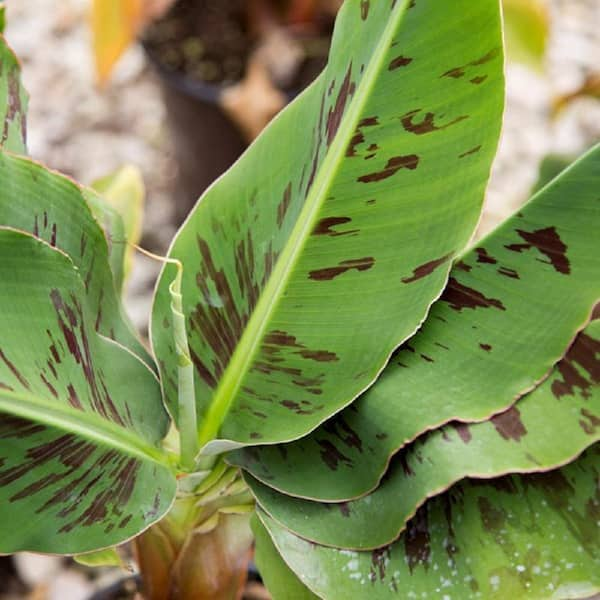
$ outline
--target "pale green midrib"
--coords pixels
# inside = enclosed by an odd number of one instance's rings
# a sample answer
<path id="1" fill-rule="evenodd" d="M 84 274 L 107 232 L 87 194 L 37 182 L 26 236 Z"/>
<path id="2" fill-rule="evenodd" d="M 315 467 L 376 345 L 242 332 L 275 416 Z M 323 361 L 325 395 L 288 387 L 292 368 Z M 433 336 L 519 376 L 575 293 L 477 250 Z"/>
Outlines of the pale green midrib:
<path id="1" fill-rule="evenodd" d="M 396 15 L 390 19 L 373 53 L 365 74 L 358 87 L 331 146 L 319 168 L 316 178 L 288 240 L 258 301 L 257 305 L 221 379 L 199 433 L 200 448 L 216 436 L 241 385 L 242 380 L 253 360 L 271 316 L 300 256 L 305 243 L 313 229 L 326 192 L 334 181 L 339 166 L 345 155 L 347 147 L 357 127 L 365 106 L 384 66 L 387 52 L 399 27 L 409 0 L 405 0 L 396 7 Z"/>
<path id="2" fill-rule="evenodd" d="M 150 444 L 134 433 L 97 416 L 93 413 L 84 412 L 65 405 L 52 403 L 30 394 L 23 394 L 2 390 L 0 394 L 0 412 L 6 413 L 42 424 L 55 427 L 117 450 L 134 457 L 166 466 L 170 466 L 167 454 Z"/>

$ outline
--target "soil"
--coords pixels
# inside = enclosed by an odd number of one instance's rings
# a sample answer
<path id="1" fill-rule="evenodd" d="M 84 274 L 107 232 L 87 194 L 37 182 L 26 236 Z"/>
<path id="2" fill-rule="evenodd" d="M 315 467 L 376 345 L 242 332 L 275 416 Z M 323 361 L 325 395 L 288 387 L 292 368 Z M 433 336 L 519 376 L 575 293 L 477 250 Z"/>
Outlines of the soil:
<path id="1" fill-rule="evenodd" d="M 163 19 L 148 28 L 144 37 L 145 45 L 154 58 L 170 70 L 187 76 L 196 80 L 225 85 L 234 83 L 241 79 L 244 73 L 246 59 L 252 46 L 252 40 L 249 34 L 245 17 L 244 4 L 243 0 L 231 0 L 227 2 L 220 0 L 179 0 Z"/>
<path id="2" fill-rule="evenodd" d="M 250 31 L 247 14 L 249 3 L 245 0 L 179 0 L 163 18 L 149 27 L 143 37 L 144 46 L 152 58 L 168 71 L 182 75 L 190 79 L 224 87 L 237 83 L 244 77 L 248 58 L 259 41 Z M 333 23 L 325 17 L 319 17 L 313 30 L 299 30 L 292 33 L 303 48 L 306 57 L 284 91 L 293 93 L 306 87 L 320 72 L 326 64 Z"/>

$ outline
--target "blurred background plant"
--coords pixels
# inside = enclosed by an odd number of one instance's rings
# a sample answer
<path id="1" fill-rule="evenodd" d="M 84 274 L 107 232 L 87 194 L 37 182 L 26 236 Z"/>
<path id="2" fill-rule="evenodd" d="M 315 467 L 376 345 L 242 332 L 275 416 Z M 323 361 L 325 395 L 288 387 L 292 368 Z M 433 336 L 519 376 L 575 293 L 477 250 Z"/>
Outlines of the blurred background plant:
<path id="1" fill-rule="evenodd" d="M 107 191 L 116 207 L 136 207 L 126 220 L 134 227 L 146 192 L 143 227 L 133 233 L 145 248 L 163 254 L 177 226 L 201 191 L 237 157 L 272 117 L 317 75 L 326 58 L 332 21 L 340 0 L 231 0 L 61 0 L 30 0 L 26 2 L 8 0 L 6 36 L 22 60 L 25 83 L 31 93 L 29 116 L 29 148 L 34 159 Z M 554 176 L 569 160 L 600 139 L 600 2 L 596 0 L 503 0 L 508 48 L 506 117 L 500 151 L 495 163 L 479 234 L 483 234 L 523 203 L 531 188 Z M 133 597 L 135 579 L 122 586 L 123 571 L 115 567 L 91 570 L 66 559 L 26 555 L 0 559 L 0 598 L 83 600 L 105 589 L 97 598 Z M 128 308 L 136 325 L 145 334 L 154 280 L 160 265 L 139 254 L 132 256 L 128 289 Z M 263 597 L 264 591 L 253 584 L 249 597 Z M 125 549 L 122 563 L 135 569 Z M 137 166 L 122 169 L 125 162 Z"/>

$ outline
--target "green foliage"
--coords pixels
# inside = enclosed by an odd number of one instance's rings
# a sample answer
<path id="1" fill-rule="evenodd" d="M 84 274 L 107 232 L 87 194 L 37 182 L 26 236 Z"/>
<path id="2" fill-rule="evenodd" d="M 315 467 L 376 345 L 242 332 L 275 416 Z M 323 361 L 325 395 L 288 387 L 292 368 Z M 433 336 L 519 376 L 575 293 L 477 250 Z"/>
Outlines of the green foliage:
<path id="1" fill-rule="evenodd" d="M 347 0 L 338 17 L 329 65 L 317 81 L 279 116 L 238 163 L 208 190 L 174 240 L 156 291 L 152 319 L 153 358 L 133 333 L 120 304 L 122 285 L 139 231 L 140 180 L 125 170 L 86 189 L 25 157 L 25 98 L 16 59 L 0 37 L 0 282 L 0 502 L 6 515 L 0 524 L 0 552 L 88 553 L 79 560 L 102 565 L 116 561 L 114 547 L 164 518 L 136 541 L 140 562 L 159 590 L 176 586 L 184 596 L 222 579 L 233 592 L 249 548 L 248 512 L 255 500 L 256 561 L 274 598 L 584 598 L 600 590 L 597 472 L 600 430 L 600 320 L 592 320 L 599 290 L 600 145 L 534 195 L 530 203 L 475 247 L 466 248 L 478 218 L 501 124 L 503 86 L 500 11 L 498 1 Z"/>
<path id="2" fill-rule="evenodd" d="M 567 355 L 540 386 L 509 409 L 484 421 L 470 425 L 454 423 L 423 436 L 394 457 L 384 480 L 375 491 L 359 499 L 338 505 L 317 503 L 278 494 L 266 486 L 252 482 L 251 487 L 262 507 L 279 522 L 303 537 L 326 545 L 365 549 L 373 549 L 393 541 L 404 528 L 408 520 L 427 499 L 466 477 L 490 478 L 513 472 L 527 473 L 556 468 L 576 457 L 589 446 L 600 440 L 600 427 L 596 415 L 600 414 L 600 388 L 583 378 L 574 385 L 568 374 L 578 367 L 594 376 L 592 365 L 600 361 L 600 321 L 594 321 L 578 337 Z"/>
<path id="3" fill-rule="evenodd" d="M 316 82 L 279 116 L 230 171 L 210 188 L 175 238 L 168 255 L 184 263 L 183 298 L 196 374 L 197 411 L 202 417 L 200 440 L 206 452 L 299 438 L 346 405 L 371 384 L 395 348 L 419 327 L 429 306 L 442 290 L 453 257 L 463 249 L 476 225 L 498 136 L 503 102 L 503 67 L 498 3 L 461 1 L 452 3 L 364 2 L 347 1 L 338 17 L 328 67 Z M 153 347 L 159 357 L 168 407 L 177 422 L 177 363 L 167 318 L 170 309 L 167 289 L 175 271 L 166 266 L 157 289 L 152 322 Z M 454 36 L 458 27 L 480 32 L 477 36 Z"/>
<path id="4" fill-rule="evenodd" d="M 25 94 L 20 86 L 17 60 L 0 38 L 0 89 L 10 93 L 0 104 L 4 117 L 4 146 L 0 154 L 0 377 L 0 504 L 11 509 L 0 525 L 0 553 L 27 550 L 57 553 L 88 552 L 123 542 L 164 516 L 174 499 L 176 483 L 170 459 L 159 445 L 169 426 L 153 361 L 124 318 L 117 291 L 117 274 L 125 245 L 124 227 L 119 215 L 90 191 L 34 162 L 8 151 L 25 152 Z"/>
<path id="5" fill-rule="evenodd" d="M 258 517 L 254 515 L 252 522 L 252 528 L 256 541 L 255 562 L 263 577 L 264 582 L 272 595 L 279 600 L 314 600 L 318 598 L 298 578 L 282 559 L 266 529 Z"/>
<path id="6" fill-rule="evenodd" d="M 600 589 L 600 550 L 597 519 L 599 501 L 597 487 L 599 458 L 597 447 L 573 464 L 556 471 L 526 477 L 512 476 L 487 482 L 468 480 L 427 504 L 415 517 L 397 542 L 370 552 L 334 549 L 313 544 L 291 534 L 259 510 L 260 516 L 281 555 L 303 583 L 319 596 L 328 600 L 345 600 L 349 598 L 519 598 L 528 599 L 551 598 L 561 599 L 590 598 Z"/>
<path id="7" fill-rule="evenodd" d="M 68 178 L 51 171 L 29 159 L 2 152 L 0 156 L 0 174 L 3 184 L 0 188 L 0 221 L 2 225 L 28 232 L 67 254 L 73 262 L 84 283 L 86 297 L 94 317 L 94 328 L 101 334 L 121 344 L 142 358 L 149 366 L 153 366 L 153 362 L 145 348 L 137 338 L 124 315 L 116 288 L 117 282 L 121 282 L 122 259 L 125 243 L 123 224 L 117 213 L 98 199 L 93 191 L 83 188 Z M 113 278 L 112 265 L 117 273 Z"/>
<path id="8" fill-rule="evenodd" d="M 277 446 L 246 450 L 231 459 L 271 486 L 289 494 L 329 501 L 340 501 L 359 496 L 375 488 L 386 469 L 391 455 L 426 431 L 453 420 L 479 421 L 506 409 L 542 381 L 588 319 L 600 295 L 597 256 L 599 250 L 598 229 L 600 210 L 596 182 L 600 182 L 600 148 L 595 148 L 484 240 L 462 255 L 453 268 L 447 288 L 432 309 L 424 326 L 390 361 L 376 385 L 333 420 L 298 442 L 286 445 L 284 453 Z M 547 327 L 548 315 L 552 315 L 552 327 Z M 440 394 L 440 381 L 444 381 L 444 392 Z M 545 422 L 540 431 L 547 431 Z"/>
<path id="9" fill-rule="evenodd" d="M 26 153 L 26 114 L 28 97 L 20 81 L 20 65 L 13 51 L 9 48 L 1 34 L 4 28 L 4 6 L 0 3 L 0 132 L 0 148 L 21 154 Z"/>
<path id="10" fill-rule="evenodd" d="M 96 318 L 87 301 L 84 282 L 68 255 L 30 234 L 2 227 L 0 231 L 0 278 L 3 283 L 0 299 L 0 329 L 2 336 L 0 355 L 0 437 L 2 441 L 0 476 L 0 504 L 11 507 L 10 516 L 0 522 L 1 552 L 32 550 L 45 552 L 80 553 L 120 543 L 160 518 L 170 506 L 175 492 L 175 481 L 165 455 L 157 446 L 165 433 L 168 422 L 160 401 L 160 389 L 154 373 L 134 354 L 95 331 Z"/>

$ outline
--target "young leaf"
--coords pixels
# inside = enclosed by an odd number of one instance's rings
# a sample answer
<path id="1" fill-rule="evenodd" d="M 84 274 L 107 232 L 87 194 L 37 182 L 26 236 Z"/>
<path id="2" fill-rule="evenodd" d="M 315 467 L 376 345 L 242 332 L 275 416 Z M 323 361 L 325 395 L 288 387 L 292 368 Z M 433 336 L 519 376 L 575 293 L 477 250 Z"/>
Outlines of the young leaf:
<path id="1" fill-rule="evenodd" d="M 522 63 L 537 69 L 541 69 L 549 36 L 550 24 L 548 3 L 544 0 L 502 0 L 503 7 L 504 27 L 508 60 Z"/>
<path id="2" fill-rule="evenodd" d="M 346 410 L 303 439 L 285 446 L 260 447 L 238 452 L 227 460 L 243 467 L 270 486 L 289 494 L 329 501 L 348 500 L 374 489 L 385 471 L 391 455 L 421 433 L 452 420 L 479 421 L 505 409 L 544 378 L 585 323 L 600 295 L 600 238 L 598 234 L 600 227 L 600 146 L 595 147 L 537 195 L 525 207 L 455 263 L 448 287 L 433 307 L 423 328 L 394 356 L 375 385 Z"/>
<path id="3" fill-rule="evenodd" d="M 85 286 L 87 300 L 94 317 L 94 328 L 99 333 L 118 342 L 139 356 L 150 366 L 154 366 L 153 360 L 137 338 L 122 312 L 109 262 L 109 248 L 124 248 L 125 241 L 120 218 L 114 213 L 103 220 L 103 225 L 112 224 L 106 235 L 94 218 L 86 199 L 92 199 L 95 193 L 79 186 L 71 180 L 28 159 L 0 151 L 0 224 L 29 232 L 66 253 L 78 269 Z"/>
<path id="4" fill-rule="evenodd" d="M 465 477 L 493 478 L 508 473 L 545 471 L 564 465 L 600 439 L 600 320 L 595 320 L 581 333 L 565 357 L 542 385 L 508 410 L 484 422 L 471 425 L 453 424 L 422 437 L 395 457 L 381 485 L 369 495 L 357 500 L 341 504 L 325 504 L 292 498 L 251 482 L 251 486 L 260 504 L 270 515 L 301 536 L 328 545 L 366 549 L 381 546 L 394 540 L 421 504 Z"/>
<path id="5" fill-rule="evenodd" d="M 502 47 L 498 4 L 495 0 L 444 2 L 363 2 L 347 1 L 339 13 L 327 70 L 306 92 L 278 116 L 240 161 L 204 195 L 175 240 L 169 254 L 184 264 L 183 296 L 197 378 L 198 413 L 203 416 L 200 439 L 208 453 L 234 447 L 289 440 L 302 436 L 350 402 L 374 380 L 393 349 L 416 330 L 445 283 L 453 256 L 464 247 L 475 226 L 497 141 L 503 102 Z M 153 347 L 159 359 L 169 409 L 177 421 L 175 361 L 167 319 L 169 312 L 168 284 L 173 278 L 173 269 L 166 266 L 157 289 L 152 322 Z"/>
<path id="6" fill-rule="evenodd" d="M 108 264 L 113 277 L 114 285 L 118 297 L 123 294 L 123 286 L 125 275 L 126 256 L 133 252 L 129 242 L 122 217 L 107 201 L 93 190 L 88 188 L 81 188 L 81 194 L 87 203 L 90 211 L 100 227 L 108 243 Z"/>
<path id="7" fill-rule="evenodd" d="M 169 421 L 162 405 L 159 384 L 154 374 L 131 352 L 95 331 L 96 314 L 89 306 L 84 283 L 71 260 L 63 252 L 24 232 L 0 227 L 0 440 L 0 500 L 4 517 L 0 523 L 0 553 L 10 553 L 24 550 L 58 553 L 82 553 L 122 543 L 160 518 L 170 506 L 177 486 L 166 456 L 157 446 L 166 433 Z"/>
<path id="8" fill-rule="evenodd" d="M 488 482 L 466 481 L 423 507 L 400 539 L 392 545 L 370 552 L 359 552 L 322 547 L 303 540 L 288 532 L 263 513 L 259 514 L 283 558 L 305 585 L 321 597 L 333 600 L 367 597 L 371 600 L 406 598 L 515 598 L 536 600 L 540 598 L 567 599 L 591 597 L 600 591 L 600 525 L 597 514 L 600 503 L 597 487 L 599 451 L 598 445 L 576 462 L 560 470 L 542 474 L 508 477 Z"/>
<path id="9" fill-rule="evenodd" d="M 103 200 L 120 215 L 124 226 L 124 230 L 128 245 L 124 247 L 122 263 L 123 279 L 127 278 L 131 270 L 133 261 L 134 245 L 138 245 L 141 237 L 145 190 L 141 172 L 138 168 L 131 165 L 126 165 L 114 172 L 94 182 L 91 187 L 100 194 Z M 120 289 L 118 282 L 116 287 Z"/>
<path id="10" fill-rule="evenodd" d="M 1 34 L 4 27 L 4 6 L 0 4 L 0 147 L 21 154 L 26 154 L 26 116 L 28 97 L 21 83 L 19 62 Z"/>

